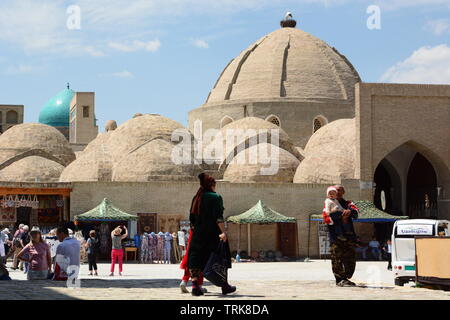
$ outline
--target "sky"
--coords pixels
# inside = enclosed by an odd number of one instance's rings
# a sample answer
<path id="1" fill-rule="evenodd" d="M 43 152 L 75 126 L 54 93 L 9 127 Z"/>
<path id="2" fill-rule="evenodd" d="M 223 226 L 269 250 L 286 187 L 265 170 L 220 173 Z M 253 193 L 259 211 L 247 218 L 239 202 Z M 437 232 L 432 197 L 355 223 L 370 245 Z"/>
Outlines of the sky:
<path id="1" fill-rule="evenodd" d="M 96 95 L 96 117 L 101 132 L 107 120 L 116 120 L 119 125 L 129 119 L 136 113 L 157 113 L 187 125 L 188 112 L 202 105 L 224 67 L 243 50 L 263 36 L 279 28 L 279 22 L 289 10 L 297 21 L 297 27 L 318 37 L 337 49 L 352 62 L 364 82 L 378 82 L 450 84 L 450 0 L 198 0 L 0 0 L 0 104 L 23 104 L 25 108 L 25 122 L 37 122 L 40 110 L 53 95 L 65 88 L 67 81 L 74 91 L 94 91 Z"/>

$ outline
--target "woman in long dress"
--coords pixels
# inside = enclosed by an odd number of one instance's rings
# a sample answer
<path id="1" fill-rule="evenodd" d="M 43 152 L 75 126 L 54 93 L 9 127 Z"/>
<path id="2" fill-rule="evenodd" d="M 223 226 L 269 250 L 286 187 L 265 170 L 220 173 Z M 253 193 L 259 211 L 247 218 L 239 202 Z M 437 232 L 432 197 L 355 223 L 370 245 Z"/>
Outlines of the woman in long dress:
<path id="1" fill-rule="evenodd" d="M 204 294 L 198 282 L 200 276 L 205 267 L 210 256 L 218 247 L 221 241 L 223 241 L 228 252 L 228 268 L 231 268 L 231 256 L 228 245 L 223 216 L 223 201 L 221 196 L 215 192 L 216 182 L 214 178 L 203 173 L 199 175 L 201 186 L 198 191 L 192 202 L 190 213 L 190 218 L 191 226 L 193 231 L 188 254 L 188 263 L 192 280 L 192 295 L 199 296 Z M 236 287 L 227 284 L 222 287 L 222 293 L 227 294 L 236 291 Z"/>

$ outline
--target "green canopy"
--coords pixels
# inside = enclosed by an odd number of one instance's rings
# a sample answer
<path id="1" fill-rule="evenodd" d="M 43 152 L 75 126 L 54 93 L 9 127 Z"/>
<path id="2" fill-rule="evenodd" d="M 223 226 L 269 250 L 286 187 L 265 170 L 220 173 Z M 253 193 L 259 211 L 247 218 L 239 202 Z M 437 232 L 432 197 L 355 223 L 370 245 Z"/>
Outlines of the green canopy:
<path id="1" fill-rule="evenodd" d="M 81 221 L 124 221 L 137 220 L 138 216 L 126 213 L 122 211 L 116 207 L 106 198 L 104 198 L 100 205 L 89 211 L 85 213 L 79 215 L 75 217 L 76 220 Z"/>
<path id="2" fill-rule="evenodd" d="M 397 216 L 391 215 L 375 207 L 375 205 L 369 201 L 364 200 L 360 201 L 355 201 L 354 203 L 359 210 L 359 218 L 352 221 L 359 222 L 392 222 L 398 220 L 404 219 L 408 219 L 408 216 Z M 323 219 L 322 214 L 316 214 L 311 216 L 311 221 L 322 221 Z"/>
<path id="3" fill-rule="evenodd" d="M 239 215 L 231 216 L 227 218 L 227 222 L 239 224 L 261 224 L 284 223 L 296 223 L 296 218 L 291 217 L 287 217 L 279 213 L 268 207 L 260 200 L 259 200 L 257 204 L 250 209 L 243 213 Z"/>

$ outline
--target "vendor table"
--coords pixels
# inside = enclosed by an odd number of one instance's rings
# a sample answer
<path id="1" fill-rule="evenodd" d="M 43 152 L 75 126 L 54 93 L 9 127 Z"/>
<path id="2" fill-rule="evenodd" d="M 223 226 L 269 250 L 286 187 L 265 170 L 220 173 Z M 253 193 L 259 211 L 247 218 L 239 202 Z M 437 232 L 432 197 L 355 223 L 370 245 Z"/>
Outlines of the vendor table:
<path id="1" fill-rule="evenodd" d="M 137 258 L 137 248 L 135 247 L 125 247 L 125 261 L 129 260 L 127 259 L 128 257 L 128 253 L 130 252 L 134 253 L 134 259 L 136 262 Z"/>

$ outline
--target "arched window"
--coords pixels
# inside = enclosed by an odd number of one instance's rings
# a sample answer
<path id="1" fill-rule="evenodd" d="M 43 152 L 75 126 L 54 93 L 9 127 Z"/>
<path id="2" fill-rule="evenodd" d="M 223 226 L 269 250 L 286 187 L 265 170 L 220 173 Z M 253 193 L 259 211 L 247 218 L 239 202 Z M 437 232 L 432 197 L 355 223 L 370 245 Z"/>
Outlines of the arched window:
<path id="1" fill-rule="evenodd" d="M 220 127 L 222 128 L 230 123 L 234 121 L 231 117 L 227 116 L 224 116 L 221 121 L 220 123 Z"/>
<path id="2" fill-rule="evenodd" d="M 280 126 L 280 120 L 277 116 L 273 115 L 271 115 L 266 118 L 266 121 L 270 122 L 278 126 Z"/>
<path id="3" fill-rule="evenodd" d="M 322 116 L 317 116 L 313 121 L 313 133 L 314 133 L 322 127 L 328 123 L 327 119 Z"/>
<path id="4" fill-rule="evenodd" d="M 9 124 L 17 124 L 18 122 L 18 113 L 15 111 L 11 110 L 7 112 L 6 117 L 6 122 Z"/>

